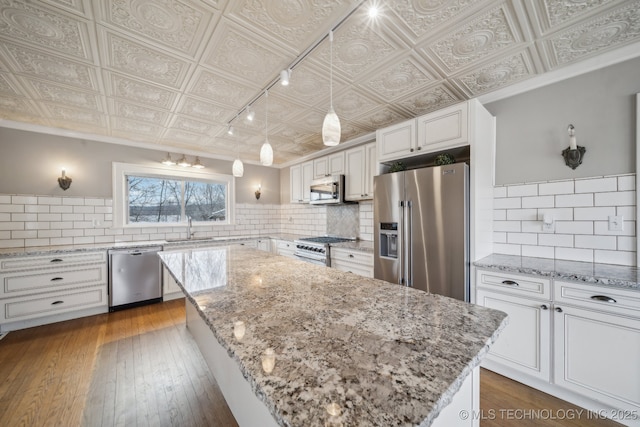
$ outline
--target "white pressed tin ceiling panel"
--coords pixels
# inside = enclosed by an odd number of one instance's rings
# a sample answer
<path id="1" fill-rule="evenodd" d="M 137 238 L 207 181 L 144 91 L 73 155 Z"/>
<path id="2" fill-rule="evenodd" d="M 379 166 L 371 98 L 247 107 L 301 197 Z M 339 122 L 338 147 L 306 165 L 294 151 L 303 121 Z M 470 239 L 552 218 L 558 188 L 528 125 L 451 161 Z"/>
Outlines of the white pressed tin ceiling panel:
<path id="1" fill-rule="evenodd" d="M 264 89 L 270 85 L 268 136 L 275 152 L 275 163 L 291 161 L 323 149 L 320 129 L 329 104 L 329 30 L 346 17 L 334 33 L 334 105 L 342 124 L 342 142 L 383 127 L 442 108 L 457 102 L 504 89 L 554 70 L 622 48 L 640 46 L 640 0 L 388 0 L 381 2 L 382 14 L 375 22 L 365 16 L 370 0 L 357 9 L 358 1 L 335 0 L 0 0 L 0 119 L 69 130 L 101 136 L 122 138 L 135 143 L 154 144 L 164 151 L 192 150 L 207 155 L 233 158 L 238 150 L 245 161 L 257 161 L 265 135 Z M 284 87 L 277 82 L 279 72 L 293 64 L 290 86 Z M 257 116 L 253 123 L 246 121 L 243 110 L 251 101 Z M 237 130 L 233 138 L 226 133 L 229 121 Z"/>

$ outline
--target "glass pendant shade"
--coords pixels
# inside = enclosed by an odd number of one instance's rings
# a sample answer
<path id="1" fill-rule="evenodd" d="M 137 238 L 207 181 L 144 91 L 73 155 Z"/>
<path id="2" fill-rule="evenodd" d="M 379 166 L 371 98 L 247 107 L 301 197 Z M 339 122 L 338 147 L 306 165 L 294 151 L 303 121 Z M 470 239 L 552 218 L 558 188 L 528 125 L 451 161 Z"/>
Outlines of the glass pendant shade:
<path id="1" fill-rule="evenodd" d="M 332 106 L 328 112 L 324 119 L 322 129 L 322 137 L 324 145 L 329 146 L 335 146 L 340 143 L 341 131 L 341 127 L 339 119 Z"/>
<path id="2" fill-rule="evenodd" d="M 271 166 L 273 162 L 273 150 L 267 138 L 265 141 L 261 148 L 260 155 L 260 160 L 262 165 L 267 166 Z"/>
<path id="3" fill-rule="evenodd" d="M 233 163 L 232 168 L 232 173 L 234 177 L 243 177 L 244 169 L 242 161 L 238 158 L 236 158 Z"/>

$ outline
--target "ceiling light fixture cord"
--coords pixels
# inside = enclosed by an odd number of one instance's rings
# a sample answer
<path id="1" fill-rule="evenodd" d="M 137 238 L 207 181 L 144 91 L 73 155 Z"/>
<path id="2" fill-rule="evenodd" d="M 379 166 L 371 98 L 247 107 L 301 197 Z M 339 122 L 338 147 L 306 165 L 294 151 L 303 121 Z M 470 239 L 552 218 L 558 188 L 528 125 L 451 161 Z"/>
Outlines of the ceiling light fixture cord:
<path id="1" fill-rule="evenodd" d="M 333 107 L 332 94 L 333 67 L 332 66 L 333 38 L 333 31 L 329 32 L 330 50 L 330 107 L 324 119 L 322 127 L 322 139 L 325 146 L 335 146 L 339 144 L 341 136 L 341 127 L 339 119 Z"/>
<path id="2" fill-rule="evenodd" d="M 268 90 L 265 90 L 264 95 L 265 93 L 265 141 L 262 146 L 260 152 L 260 160 L 262 165 L 267 166 L 271 166 L 273 162 L 273 150 L 269 142 L 268 137 Z"/>

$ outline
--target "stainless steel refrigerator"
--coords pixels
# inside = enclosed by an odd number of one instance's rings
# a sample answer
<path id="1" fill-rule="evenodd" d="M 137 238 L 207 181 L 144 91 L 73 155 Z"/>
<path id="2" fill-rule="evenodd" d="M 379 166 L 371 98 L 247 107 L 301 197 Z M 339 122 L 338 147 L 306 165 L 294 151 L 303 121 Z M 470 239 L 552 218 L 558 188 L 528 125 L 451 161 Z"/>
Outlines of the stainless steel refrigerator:
<path id="1" fill-rule="evenodd" d="M 374 177 L 374 277 L 380 279 L 469 302 L 469 168 L 464 162 L 450 165 L 431 167 L 381 175 Z"/>

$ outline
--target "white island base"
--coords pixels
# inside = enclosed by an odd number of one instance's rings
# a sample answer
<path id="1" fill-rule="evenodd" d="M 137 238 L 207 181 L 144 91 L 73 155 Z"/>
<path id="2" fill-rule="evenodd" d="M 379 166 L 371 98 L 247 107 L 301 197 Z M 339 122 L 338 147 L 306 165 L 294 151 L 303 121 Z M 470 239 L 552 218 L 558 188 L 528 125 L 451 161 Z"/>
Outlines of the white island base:
<path id="1" fill-rule="evenodd" d="M 279 426 L 265 405 L 255 394 L 247 381 L 243 376 L 236 362 L 228 355 L 226 350 L 220 345 L 209 327 L 200 316 L 197 310 L 190 301 L 186 298 L 186 321 L 187 327 L 194 338 L 225 399 L 239 426 L 244 427 L 260 426 L 265 427 Z M 479 427 L 479 367 L 476 367 L 463 383 L 449 405 L 445 407 L 440 414 L 430 426 L 436 427 Z"/>

